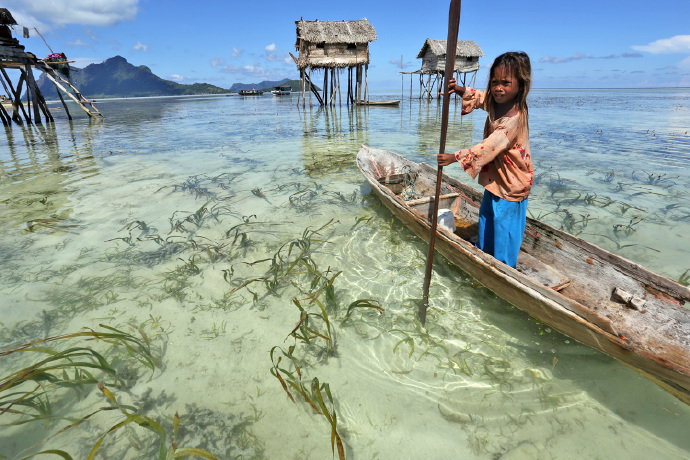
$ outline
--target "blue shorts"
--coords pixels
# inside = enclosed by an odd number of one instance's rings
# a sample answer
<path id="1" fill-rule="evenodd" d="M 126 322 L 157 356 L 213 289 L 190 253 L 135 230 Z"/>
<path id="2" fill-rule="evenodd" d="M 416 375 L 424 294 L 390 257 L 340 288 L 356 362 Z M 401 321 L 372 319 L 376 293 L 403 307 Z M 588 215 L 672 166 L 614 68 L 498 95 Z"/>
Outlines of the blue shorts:
<path id="1" fill-rule="evenodd" d="M 508 201 L 500 198 L 485 190 L 480 208 L 478 225 L 479 235 L 476 247 L 493 256 L 498 260 L 514 268 L 517 264 L 517 258 L 523 238 L 526 225 L 526 214 L 528 198 L 518 202 Z"/>

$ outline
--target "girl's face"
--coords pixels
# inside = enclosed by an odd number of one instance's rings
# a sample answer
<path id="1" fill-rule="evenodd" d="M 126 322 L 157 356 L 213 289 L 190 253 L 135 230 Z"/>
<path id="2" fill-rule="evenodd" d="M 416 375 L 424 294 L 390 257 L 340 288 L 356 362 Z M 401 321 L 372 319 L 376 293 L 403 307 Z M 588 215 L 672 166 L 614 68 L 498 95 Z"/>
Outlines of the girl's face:
<path id="1" fill-rule="evenodd" d="M 505 67 L 500 66 L 494 69 L 492 77 L 490 81 L 491 92 L 494 99 L 497 104 L 504 104 L 514 100 L 519 90 L 519 84 L 512 72 L 508 72 Z"/>

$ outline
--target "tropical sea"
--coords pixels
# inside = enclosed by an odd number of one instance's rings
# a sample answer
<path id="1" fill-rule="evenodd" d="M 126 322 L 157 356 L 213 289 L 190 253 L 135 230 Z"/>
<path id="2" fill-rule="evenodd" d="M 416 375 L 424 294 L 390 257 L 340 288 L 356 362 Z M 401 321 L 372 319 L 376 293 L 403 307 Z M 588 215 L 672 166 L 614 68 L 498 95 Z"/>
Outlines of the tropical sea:
<path id="1" fill-rule="evenodd" d="M 690 408 L 624 365 L 530 318 L 437 255 L 435 259 L 426 329 L 414 317 L 422 292 L 427 245 L 399 223 L 372 193 L 355 165 L 355 157 L 362 144 L 394 151 L 410 159 L 434 164 L 440 138 L 441 104 L 393 91 L 373 92 L 372 99 L 402 99 L 401 107 L 303 108 L 293 96 L 162 98 L 103 100 L 97 104 L 106 119 L 92 122 L 74 106 L 72 122 L 57 108 L 55 124 L 6 128 L 0 143 L 0 299 L 0 359 L 0 456 L 15 459 L 52 449 L 54 458 L 157 458 L 171 450 L 226 459 L 338 459 L 338 444 L 348 459 L 580 459 L 584 458 L 671 459 L 690 458 Z M 690 89 L 639 90 L 533 90 L 530 96 L 530 137 L 536 172 L 528 213 L 672 279 L 687 283 L 690 277 L 690 199 Z M 451 104 L 447 151 L 480 142 L 486 114 L 477 111 L 461 118 L 459 105 Z M 479 189 L 455 164 L 443 170 Z"/>

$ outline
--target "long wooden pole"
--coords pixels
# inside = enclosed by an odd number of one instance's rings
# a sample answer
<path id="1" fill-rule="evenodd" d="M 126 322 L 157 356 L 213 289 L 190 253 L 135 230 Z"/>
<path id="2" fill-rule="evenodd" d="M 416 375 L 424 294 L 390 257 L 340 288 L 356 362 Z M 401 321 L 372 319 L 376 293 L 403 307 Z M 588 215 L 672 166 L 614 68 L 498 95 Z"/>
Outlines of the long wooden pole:
<path id="1" fill-rule="evenodd" d="M 456 56 L 457 38 L 458 34 L 461 8 L 461 0 L 451 0 L 449 11 L 449 19 L 446 57 L 444 90 L 441 132 L 439 149 L 439 153 L 445 153 L 445 145 L 447 133 L 450 101 L 450 95 L 447 90 L 449 80 L 453 77 Z M 434 253 L 435 239 L 437 231 L 437 226 L 440 192 L 442 180 L 442 166 L 438 165 L 438 170 L 436 187 L 433 207 L 431 231 L 423 291 L 423 302 L 419 307 L 418 314 L 421 324 L 425 325 L 427 311 L 429 300 L 429 292 Z"/>

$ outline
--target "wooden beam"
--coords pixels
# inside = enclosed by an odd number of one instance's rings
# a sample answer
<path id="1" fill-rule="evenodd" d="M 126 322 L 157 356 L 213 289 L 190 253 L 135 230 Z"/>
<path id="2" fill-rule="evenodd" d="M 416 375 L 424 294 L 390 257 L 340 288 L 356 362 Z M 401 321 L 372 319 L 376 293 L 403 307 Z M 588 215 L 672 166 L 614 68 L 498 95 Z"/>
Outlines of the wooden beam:
<path id="1" fill-rule="evenodd" d="M 11 81 L 4 68 L 5 67 L 0 66 L 0 70 L 4 78 L 0 78 L 0 80 L 12 103 L 13 107 L 12 115 L 11 119 L 15 121 L 17 124 L 22 125 L 23 123 L 19 114 L 19 108 L 15 104 L 13 97 L 15 94 L 14 88 Z M 5 82 L 5 78 L 7 80 L 7 85 Z M 23 111 L 23 105 L 22 108 Z"/>
<path id="2" fill-rule="evenodd" d="M 61 101 L 66 113 L 68 117 L 68 120 L 72 120 L 72 118 L 67 105 L 57 85 L 55 83 L 56 92 L 58 95 Z"/>
<path id="3" fill-rule="evenodd" d="M 42 124 L 39 106 L 39 102 L 36 93 L 36 88 L 34 79 L 32 74 L 30 65 L 26 64 L 22 72 L 26 73 L 27 89 L 27 99 L 29 91 L 31 95 L 31 101 L 30 106 L 33 106 L 34 112 L 34 124 Z"/>
<path id="4" fill-rule="evenodd" d="M 96 116 L 90 111 L 71 93 L 66 89 L 54 78 L 49 73 L 45 72 L 46 77 L 52 81 L 56 86 L 64 92 L 80 107 L 91 117 L 96 118 Z"/>
<path id="5" fill-rule="evenodd" d="M 20 76 L 18 83 L 17 88 L 15 95 L 15 100 L 14 104 L 15 110 L 18 106 L 24 116 L 26 123 L 31 124 L 31 120 L 30 111 L 28 113 L 24 110 L 24 106 L 21 101 L 20 97 L 21 95 L 21 89 L 25 79 L 23 72 Z"/>

